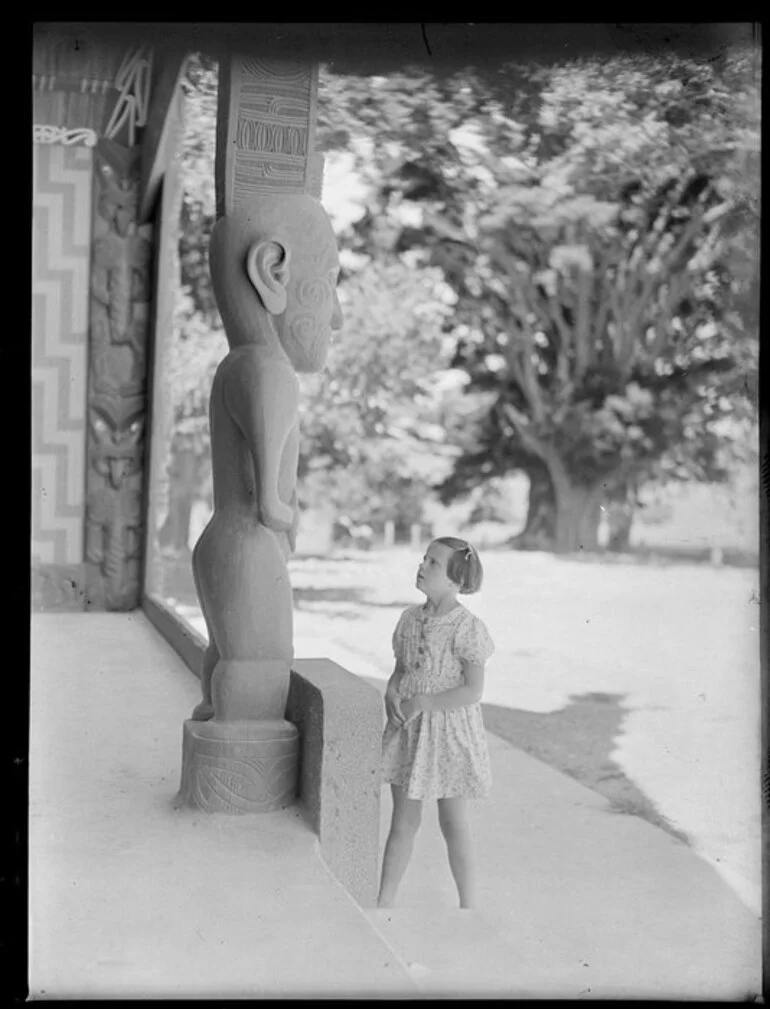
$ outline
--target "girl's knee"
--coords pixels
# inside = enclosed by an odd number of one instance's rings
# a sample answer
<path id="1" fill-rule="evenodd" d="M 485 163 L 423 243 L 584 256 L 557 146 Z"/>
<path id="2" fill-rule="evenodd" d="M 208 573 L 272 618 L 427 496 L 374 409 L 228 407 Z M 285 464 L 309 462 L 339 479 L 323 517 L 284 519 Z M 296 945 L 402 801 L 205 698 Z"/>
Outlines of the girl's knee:
<path id="1" fill-rule="evenodd" d="M 402 810 L 394 817 L 393 824 L 394 831 L 398 833 L 409 834 L 415 834 L 421 825 L 421 808 Z"/>
<path id="2" fill-rule="evenodd" d="M 461 801 L 447 799 L 438 801 L 438 812 L 439 822 L 442 832 L 446 836 L 454 836 L 465 833 L 470 829 L 465 804 Z"/>
<path id="3" fill-rule="evenodd" d="M 408 834 L 412 834 L 416 833 L 421 823 L 422 815 L 422 802 L 411 800 L 413 801 L 406 800 L 399 803 L 394 809 L 392 824 L 392 829 L 397 833 Z"/>

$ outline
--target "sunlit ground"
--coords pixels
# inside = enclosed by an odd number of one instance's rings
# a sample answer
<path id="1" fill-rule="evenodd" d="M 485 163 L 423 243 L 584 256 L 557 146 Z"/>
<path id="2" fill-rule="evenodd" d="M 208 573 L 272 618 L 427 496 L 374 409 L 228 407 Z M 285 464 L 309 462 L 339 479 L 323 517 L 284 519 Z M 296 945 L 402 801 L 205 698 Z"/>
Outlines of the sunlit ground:
<path id="1" fill-rule="evenodd" d="M 556 558 L 548 554 L 488 550 L 483 556 L 487 574 L 482 594 L 465 598 L 466 604 L 487 622 L 498 648 L 488 665 L 484 698 L 488 728 L 609 797 L 618 812 L 642 816 L 687 839 L 698 852 L 710 860 L 747 903 L 759 913 L 759 832 L 760 828 L 759 739 L 758 573 L 756 568 L 713 567 L 702 564 L 595 563 Z M 413 586 L 418 552 L 399 547 L 387 552 L 350 552 L 330 557 L 292 559 L 296 637 L 322 639 L 368 661 L 368 672 L 386 678 L 392 669 L 391 632 L 401 608 L 422 598 Z M 181 589 L 176 595 L 182 613 L 205 633 L 193 596 Z"/>

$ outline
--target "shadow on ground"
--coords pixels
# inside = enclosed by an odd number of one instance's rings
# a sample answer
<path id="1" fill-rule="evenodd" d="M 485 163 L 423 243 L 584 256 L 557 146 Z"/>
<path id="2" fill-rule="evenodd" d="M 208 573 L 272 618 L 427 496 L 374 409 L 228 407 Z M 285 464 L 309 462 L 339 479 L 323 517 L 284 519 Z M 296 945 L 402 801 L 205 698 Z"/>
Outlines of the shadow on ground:
<path id="1" fill-rule="evenodd" d="M 685 843 L 690 843 L 687 835 L 676 829 L 610 757 L 628 711 L 623 705 L 624 694 L 588 693 L 570 696 L 570 703 L 558 711 L 543 713 L 508 708 L 491 704 L 482 704 L 486 728 L 523 751 L 570 776 L 609 799 L 613 813 L 639 816 Z"/>
<path id="2" fill-rule="evenodd" d="M 294 605 L 298 608 L 310 604 L 348 604 L 355 606 L 375 608 L 402 609 L 412 604 L 415 600 L 403 601 L 394 600 L 382 601 L 371 598 L 367 589 L 362 584 L 356 585 L 317 587 L 293 586 Z M 197 606 L 198 602 L 193 580 L 191 552 L 168 553 L 163 557 L 162 585 L 154 591 L 163 598 L 172 599 L 184 605 Z M 345 569 L 351 558 L 340 556 L 319 558 L 330 568 Z M 345 610 L 345 618 L 355 618 L 355 610 Z"/>
<path id="3" fill-rule="evenodd" d="M 352 603 L 359 606 L 394 609 L 408 607 L 412 602 L 400 601 L 379 601 L 369 598 L 365 590 L 354 587 L 315 588 L 305 587 L 293 587 L 294 606 L 300 607 L 304 604 L 323 603 Z"/>
<path id="4" fill-rule="evenodd" d="M 568 706 L 553 712 L 541 713 L 482 703 L 485 728 L 533 757 L 566 774 L 610 801 L 610 812 L 620 815 L 635 815 L 664 830 L 682 843 L 690 844 L 688 836 L 669 822 L 648 798 L 610 757 L 625 720 L 627 709 L 623 706 L 624 694 L 587 693 L 571 696 Z M 382 681 L 363 677 L 381 692 L 383 688 Z"/>

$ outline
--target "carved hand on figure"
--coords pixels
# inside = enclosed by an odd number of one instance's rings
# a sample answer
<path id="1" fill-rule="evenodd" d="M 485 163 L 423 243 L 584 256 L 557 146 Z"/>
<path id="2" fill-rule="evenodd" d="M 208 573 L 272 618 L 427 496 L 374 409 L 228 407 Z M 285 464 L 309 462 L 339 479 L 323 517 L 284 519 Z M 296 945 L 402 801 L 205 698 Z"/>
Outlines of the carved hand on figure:
<path id="1" fill-rule="evenodd" d="M 262 503 L 259 510 L 259 519 L 262 524 L 276 532 L 291 532 L 295 519 L 294 509 L 277 499 L 267 502 Z"/>
<path id="2" fill-rule="evenodd" d="M 293 518 L 292 525 L 288 533 L 289 544 L 291 552 L 294 552 L 296 545 L 296 540 L 299 524 L 299 509 L 296 488 L 292 494 L 291 505 L 293 512 Z"/>

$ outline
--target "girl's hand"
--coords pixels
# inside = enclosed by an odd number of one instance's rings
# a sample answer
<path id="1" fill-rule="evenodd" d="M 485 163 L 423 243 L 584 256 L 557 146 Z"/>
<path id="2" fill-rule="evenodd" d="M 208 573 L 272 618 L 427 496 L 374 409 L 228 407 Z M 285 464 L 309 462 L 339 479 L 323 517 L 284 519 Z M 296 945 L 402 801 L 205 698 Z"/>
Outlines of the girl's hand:
<path id="1" fill-rule="evenodd" d="M 403 724 L 402 705 L 402 700 L 399 694 L 394 690 L 388 690 L 385 694 L 385 700 L 386 712 L 388 720 L 398 725 Z"/>
<path id="2" fill-rule="evenodd" d="M 413 697 L 402 701 L 400 706 L 402 719 L 401 724 L 405 725 L 415 717 L 422 711 L 421 698 L 419 694 Z"/>

